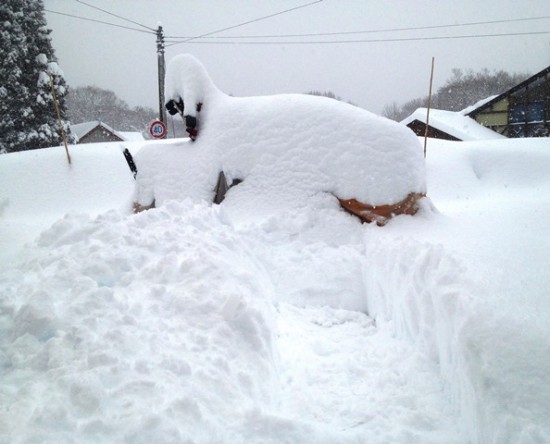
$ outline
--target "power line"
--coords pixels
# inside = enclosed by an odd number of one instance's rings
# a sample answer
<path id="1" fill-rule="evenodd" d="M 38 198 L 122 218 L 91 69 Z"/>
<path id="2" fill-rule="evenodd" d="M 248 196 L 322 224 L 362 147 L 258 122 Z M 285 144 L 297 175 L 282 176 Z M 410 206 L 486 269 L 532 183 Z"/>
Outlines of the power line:
<path id="1" fill-rule="evenodd" d="M 128 22 L 142 27 L 147 29 L 151 31 L 154 31 L 154 29 L 140 23 L 119 15 L 113 13 L 93 5 L 91 5 L 81 0 L 74 0 L 77 2 L 89 7 L 93 9 L 95 9 L 112 16 Z"/>
<path id="2" fill-rule="evenodd" d="M 195 37 L 166 37 L 166 40 L 182 39 L 186 40 L 173 42 L 167 46 L 173 46 L 177 44 L 189 42 L 194 44 L 249 45 L 279 45 L 335 44 L 374 43 L 453 39 L 482 38 L 491 37 L 538 35 L 550 34 L 550 31 L 539 31 L 508 33 L 447 36 L 417 37 L 376 39 L 336 40 L 304 41 L 229 41 L 233 39 L 260 38 L 276 38 L 329 36 L 384 32 L 407 31 L 479 25 L 550 19 L 550 16 L 466 23 L 405 28 L 394 28 L 374 30 L 303 34 L 293 34 L 246 36 L 226 36 L 210 37 L 215 33 L 238 27 L 318 3 L 323 0 L 317 1 L 239 24 Z M 147 31 L 113 23 L 51 10 L 44 8 L 46 12 L 124 29 L 150 34 L 156 34 L 156 31 L 143 25 Z M 227 41 L 194 41 L 201 38 L 222 39 Z M 83 4 L 80 0 L 75 0 Z"/>
<path id="3" fill-rule="evenodd" d="M 51 10 L 45 8 L 44 11 L 54 14 L 65 16 L 82 20 L 87 21 L 98 23 L 111 26 L 139 32 L 150 34 L 155 34 L 155 31 L 145 31 L 140 29 L 134 28 L 103 21 L 75 15 Z"/>
<path id="4" fill-rule="evenodd" d="M 446 36 L 419 37 L 397 38 L 375 39 L 341 40 L 300 41 L 220 41 L 190 41 L 190 43 L 195 44 L 226 45 L 297 45 L 320 44 L 344 44 L 367 43 L 399 42 L 456 39 L 481 38 L 494 37 L 517 36 L 537 35 L 550 34 L 550 31 L 536 31 L 532 32 L 501 33 L 495 34 L 480 34 L 468 35 Z M 173 43 L 173 45 L 178 43 Z"/>
<path id="5" fill-rule="evenodd" d="M 190 37 L 185 40 L 178 42 L 173 43 L 166 46 L 173 46 L 179 44 L 188 42 L 197 39 L 206 37 L 214 34 L 232 29 L 256 22 L 264 20 L 293 11 L 311 6 L 318 3 L 322 2 L 324 0 L 318 0 L 302 5 L 281 11 L 276 13 L 265 16 L 260 17 L 235 25 L 210 32 L 194 37 Z"/>
<path id="6" fill-rule="evenodd" d="M 550 16 L 544 16 L 540 17 L 533 17 L 498 20 L 463 23 L 461 24 L 454 24 L 436 25 L 416 27 L 394 28 L 376 29 L 372 30 L 350 31 L 332 32 L 320 33 L 290 34 L 268 35 L 256 35 L 234 36 L 210 36 L 209 39 L 224 39 L 269 38 L 288 38 L 311 37 L 331 36 L 376 33 L 395 32 L 424 30 L 448 28 L 470 26 L 487 25 L 519 22 L 550 19 Z M 166 37 L 172 39 L 194 39 L 207 37 L 206 35 L 197 37 L 180 36 L 172 36 Z"/>

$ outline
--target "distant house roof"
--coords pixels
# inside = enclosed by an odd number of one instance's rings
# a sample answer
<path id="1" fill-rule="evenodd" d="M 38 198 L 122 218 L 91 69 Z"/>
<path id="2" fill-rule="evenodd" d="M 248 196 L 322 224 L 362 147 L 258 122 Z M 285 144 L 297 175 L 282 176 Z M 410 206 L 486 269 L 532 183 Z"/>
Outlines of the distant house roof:
<path id="1" fill-rule="evenodd" d="M 90 143 L 106 141 L 122 141 L 126 140 L 122 135 L 104 123 L 99 121 L 92 121 L 71 125 L 71 131 L 77 138 L 77 143 Z"/>
<path id="2" fill-rule="evenodd" d="M 483 111 L 489 108 L 494 104 L 522 89 L 531 84 L 537 81 L 546 77 L 550 74 L 550 65 L 548 67 L 515 86 L 501 94 L 493 97 L 492 99 L 485 102 L 480 105 L 475 107 L 471 107 L 466 114 L 473 117 Z"/>
<path id="3" fill-rule="evenodd" d="M 118 131 L 117 134 L 118 134 L 124 138 L 124 140 L 129 141 L 144 141 L 145 139 L 142 133 L 137 131 L 133 132 L 127 131 Z"/>
<path id="4" fill-rule="evenodd" d="M 429 117 L 429 136 L 442 139 L 466 141 L 496 139 L 505 137 L 479 124 L 473 119 L 463 114 L 463 112 L 454 112 L 435 109 L 431 109 Z M 412 114 L 400 122 L 411 128 L 418 135 L 423 136 L 425 129 L 427 113 L 427 108 L 419 108 Z"/>
<path id="5" fill-rule="evenodd" d="M 459 112 L 464 115 L 468 115 L 473 111 L 485 105 L 486 103 L 491 102 L 499 95 L 493 95 L 488 97 L 487 97 L 478 101 L 472 105 L 471 105 Z"/>
<path id="6" fill-rule="evenodd" d="M 465 114 L 475 120 L 480 124 L 510 138 L 527 137 L 550 137 L 550 102 L 548 98 L 550 87 L 550 66 L 506 91 L 476 106 L 471 107 Z"/>
<path id="7" fill-rule="evenodd" d="M 550 103 L 547 99 L 550 82 L 550 66 L 501 94 L 486 98 L 459 112 L 454 112 L 431 109 L 428 128 L 428 137 L 440 138 L 451 140 L 481 140 L 508 137 L 550 137 Z M 426 131 L 426 108 L 420 108 L 401 122 L 410 128 L 417 134 L 423 136 Z"/>

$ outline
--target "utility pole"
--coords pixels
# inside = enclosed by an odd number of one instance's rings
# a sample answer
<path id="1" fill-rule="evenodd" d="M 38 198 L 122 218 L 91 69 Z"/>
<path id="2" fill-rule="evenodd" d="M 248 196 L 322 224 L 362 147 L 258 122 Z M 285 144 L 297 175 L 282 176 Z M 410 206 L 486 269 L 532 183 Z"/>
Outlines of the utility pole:
<path id="1" fill-rule="evenodd" d="M 159 120 L 166 124 L 167 122 L 165 106 L 165 91 L 164 87 L 165 75 L 165 60 L 164 56 L 165 50 L 163 28 L 159 25 L 156 33 L 157 35 L 157 47 L 158 69 L 158 79 L 159 101 Z"/>

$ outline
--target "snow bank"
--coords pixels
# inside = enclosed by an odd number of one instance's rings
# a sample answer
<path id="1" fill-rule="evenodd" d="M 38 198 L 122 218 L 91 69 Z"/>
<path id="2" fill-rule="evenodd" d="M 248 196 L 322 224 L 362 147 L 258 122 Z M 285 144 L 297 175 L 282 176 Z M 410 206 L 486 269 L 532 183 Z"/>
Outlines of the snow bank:
<path id="1" fill-rule="evenodd" d="M 200 101 L 203 105 L 199 115 L 199 136 L 195 142 L 182 141 L 168 149 L 152 146 L 141 151 L 136 159 L 139 171 L 136 202 L 146 206 L 154 199 L 159 206 L 168 200 L 190 198 L 212 201 L 214 188 L 220 171 L 224 171 L 230 184 L 233 179 L 245 180 L 229 193 L 228 200 L 247 204 L 251 213 L 287 201 L 290 207 L 303 205 L 304 200 L 317 193 L 328 193 L 343 198 L 354 198 L 372 205 L 397 203 L 412 192 L 425 193 L 425 168 L 421 147 L 412 131 L 394 122 L 350 105 L 326 98 L 306 95 L 285 95 L 239 98 L 229 97 L 217 90 L 200 63 L 190 55 L 175 57 L 167 68 L 167 98 L 183 97 L 186 113 L 195 114 L 195 105 Z"/>
<path id="2" fill-rule="evenodd" d="M 433 360 L 438 363 L 449 393 L 461 415 L 460 428 L 466 432 L 472 442 L 488 442 L 478 440 L 478 419 L 475 409 L 477 402 L 473 387 L 475 374 L 465 367 L 465 351 L 463 345 L 464 336 L 463 326 L 469 316 L 472 303 L 465 280 L 464 270 L 441 246 L 400 238 L 385 236 L 369 235 L 366 240 L 368 256 L 377 258 L 364 269 L 368 301 L 368 314 L 375 318 L 378 325 L 389 324 L 390 328 L 400 337 L 410 340 L 422 350 L 426 350 Z"/>
<path id="3" fill-rule="evenodd" d="M 550 328 L 547 322 L 550 306 L 547 296 L 547 272 L 550 237 L 543 225 L 550 215 L 550 205 L 540 199 L 550 188 L 547 172 L 550 168 L 550 140 L 539 139 L 484 143 L 455 143 L 431 141 L 428 157 L 430 167 L 428 176 L 434 203 L 446 216 L 426 215 L 426 220 L 394 220 L 383 231 L 365 227 L 366 255 L 375 258 L 364 270 L 368 299 L 368 313 L 380 323 L 389 323 L 400 337 L 407 338 L 429 353 L 438 363 L 449 394 L 460 412 L 460 425 L 472 443 L 536 443 L 550 441 L 550 429 L 546 419 L 550 413 L 550 385 L 546 376 L 550 370 Z"/>
<path id="4" fill-rule="evenodd" d="M 73 163 L 68 165 L 64 149 L 60 147 L 26 151 L 2 155 L 0 159 L 0 229 L 2 233 L 0 237 L 0 258 L 6 260 L 13 257 L 24 243 L 33 239 L 43 230 L 67 213 L 83 211 L 95 215 L 114 208 L 124 211 L 131 207 L 132 196 L 134 181 L 121 151 L 122 145 L 117 143 L 104 143 L 106 144 L 68 146 Z M 141 144 L 123 144 L 135 152 Z"/>
<path id="5" fill-rule="evenodd" d="M 2 348 L 2 400 L 10 408 L 0 412 L 0 426 L 5 436 L 31 440 L 46 436 L 66 437 L 75 442 L 210 442 L 230 439 L 248 418 L 269 409 L 277 392 L 273 344 L 273 308 L 264 296 L 270 289 L 255 271 L 255 266 L 239 255 L 239 239 L 227 233 L 212 211 L 209 219 L 202 208 L 168 206 L 162 210 L 132 217 L 109 212 L 96 219 L 83 215 L 64 217 L 39 237 L 37 254 L 25 263 L 21 283 L 4 289 L 1 312 L 10 314 L 2 324 L 2 335 L 11 346 Z M 206 242 L 201 227 L 214 224 L 213 242 Z M 168 222 L 180 230 L 165 230 Z"/>

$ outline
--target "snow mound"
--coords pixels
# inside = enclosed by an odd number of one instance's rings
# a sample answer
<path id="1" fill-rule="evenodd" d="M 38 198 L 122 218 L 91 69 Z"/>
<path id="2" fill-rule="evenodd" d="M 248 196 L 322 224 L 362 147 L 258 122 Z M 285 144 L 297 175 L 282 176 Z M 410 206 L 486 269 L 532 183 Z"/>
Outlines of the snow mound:
<path id="1" fill-rule="evenodd" d="M 201 63 L 189 55 L 181 55 L 171 60 L 167 70 L 167 98 L 185 101 L 185 114 L 197 115 L 199 136 L 196 141 L 182 140 L 168 146 L 150 146 L 140 151 L 135 161 L 138 167 L 136 203 L 148 206 L 154 199 L 158 207 L 169 200 L 189 198 L 212 201 L 219 172 L 223 170 L 230 184 L 236 178 L 244 181 L 229 191 L 228 200 L 246 203 L 251 213 L 285 202 L 290 207 L 302 206 L 304 200 L 318 193 L 327 193 L 343 199 L 354 198 L 370 205 L 395 204 L 411 193 L 426 193 L 425 168 L 421 146 L 412 131 L 404 126 L 351 105 L 323 97 L 295 94 L 239 98 L 227 96 L 216 88 Z M 197 112 L 196 105 L 201 102 L 201 111 Z"/>
<path id="2" fill-rule="evenodd" d="M 201 207 L 185 206 L 167 208 L 137 216 L 121 215 L 113 210 L 93 220 L 87 215 L 67 215 L 42 234 L 37 246 L 43 252 L 26 263 L 27 275 L 18 285 L 6 288 L 0 310 L 11 313 L 9 322 L 2 318 L 1 333 L 12 345 L 0 353 L 0 367 L 3 373 L 2 400 L 13 408 L 0 411 L 0 428 L 7 437 L 23 436 L 31 442 L 60 430 L 82 442 L 212 442 L 225 440 L 224 429 L 231 433 L 240 428 L 233 411 L 238 404 L 244 413 L 254 414 L 259 404 L 268 409 L 276 392 L 272 338 L 273 308 L 266 299 L 253 296 L 266 293 L 266 285 L 253 272 L 254 266 L 239 256 L 238 237 L 226 234 L 221 242 L 203 242 L 201 226 L 210 224 L 217 233 L 223 226 L 212 212 L 209 217 Z M 24 371 L 31 379 L 21 388 L 15 379 Z M 165 228 L 168 219 L 183 230 L 172 231 Z M 11 384 L 19 389 L 9 393 L 3 389 Z M 39 287 L 35 270 L 42 270 Z M 174 213 L 186 214 L 185 220 Z"/>

